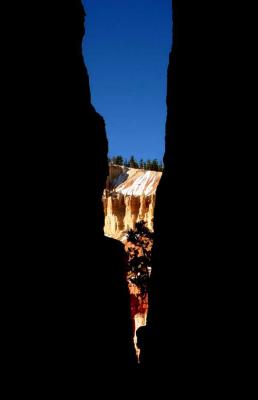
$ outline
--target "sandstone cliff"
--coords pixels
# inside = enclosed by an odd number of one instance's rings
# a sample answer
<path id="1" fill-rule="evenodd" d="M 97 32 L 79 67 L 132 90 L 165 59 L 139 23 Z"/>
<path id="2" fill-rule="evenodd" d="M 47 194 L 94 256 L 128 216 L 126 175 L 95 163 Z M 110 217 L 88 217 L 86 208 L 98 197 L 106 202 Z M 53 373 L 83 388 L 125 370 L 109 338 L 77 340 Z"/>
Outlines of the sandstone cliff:
<path id="1" fill-rule="evenodd" d="M 104 230 L 106 235 L 123 240 L 125 233 L 128 229 L 134 229 L 137 221 L 143 220 L 147 222 L 147 227 L 153 231 L 153 222 L 156 194 L 156 190 L 160 180 L 162 173 L 160 172 L 137 169 L 114 165 L 109 166 L 109 174 L 103 196 L 103 200 L 105 217 L 105 225 Z"/>

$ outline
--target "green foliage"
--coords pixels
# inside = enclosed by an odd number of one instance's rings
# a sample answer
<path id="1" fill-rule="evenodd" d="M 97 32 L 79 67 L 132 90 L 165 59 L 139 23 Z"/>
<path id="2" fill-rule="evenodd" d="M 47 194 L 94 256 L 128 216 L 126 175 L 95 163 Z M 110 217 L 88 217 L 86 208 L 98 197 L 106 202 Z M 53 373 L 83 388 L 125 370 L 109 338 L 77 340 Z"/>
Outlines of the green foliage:
<path id="1" fill-rule="evenodd" d="M 156 159 L 154 159 L 151 164 L 151 169 L 154 171 L 158 171 L 159 169 L 158 160 Z"/>
<path id="2" fill-rule="evenodd" d="M 150 160 L 152 159 L 147 159 L 146 163 L 143 159 L 138 160 L 140 161 L 139 162 L 136 160 L 134 156 L 131 156 L 129 160 L 128 160 L 120 155 L 118 156 L 112 156 L 114 157 L 108 159 L 109 163 L 113 164 L 114 165 L 122 165 L 129 168 L 143 169 L 146 170 L 158 171 L 162 172 L 164 168 L 163 163 L 163 162 L 156 159 Z"/>
<path id="3" fill-rule="evenodd" d="M 139 167 L 140 169 L 144 169 L 144 163 L 143 159 L 140 159 L 139 163 Z"/>
<path id="4" fill-rule="evenodd" d="M 152 161 L 149 159 L 147 159 L 146 164 L 146 168 L 147 170 L 151 170 L 152 166 Z"/>
<path id="5" fill-rule="evenodd" d="M 127 251 L 129 259 L 128 264 L 129 268 L 128 273 L 128 279 L 138 287 L 140 291 L 143 296 L 148 292 L 149 278 L 149 270 L 151 267 L 151 252 L 153 241 L 153 234 L 146 226 L 146 222 L 142 220 L 136 224 L 135 230 L 129 230 L 127 234 L 127 241 L 133 245 L 127 247 Z"/>
<path id="6" fill-rule="evenodd" d="M 118 156 L 116 156 L 112 157 L 111 162 L 113 165 L 124 165 L 124 161 L 122 156 L 120 155 Z"/>
<path id="7" fill-rule="evenodd" d="M 129 164 L 130 168 L 139 168 L 139 166 L 136 160 L 135 160 L 134 156 L 131 156 L 130 161 L 129 159 Z"/>

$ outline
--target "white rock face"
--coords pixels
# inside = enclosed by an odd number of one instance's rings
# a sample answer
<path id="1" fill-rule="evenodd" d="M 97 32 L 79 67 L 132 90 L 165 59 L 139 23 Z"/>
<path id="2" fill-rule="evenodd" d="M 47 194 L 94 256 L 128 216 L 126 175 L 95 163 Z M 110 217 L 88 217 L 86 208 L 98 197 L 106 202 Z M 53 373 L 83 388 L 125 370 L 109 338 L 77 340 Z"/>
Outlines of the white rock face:
<path id="1" fill-rule="evenodd" d="M 161 172 L 142 170 L 115 165 L 111 165 L 109 171 L 109 176 L 107 180 L 106 188 L 103 195 L 103 200 L 105 216 L 105 225 L 104 230 L 106 235 L 122 240 L 125 236 L 125 232 L 129 229 L 134 229 L 136 221 L 145 220 L 149 229 L 153 231 L 153 220 L 156 194 L 156 190 L 162 174 Z"/>

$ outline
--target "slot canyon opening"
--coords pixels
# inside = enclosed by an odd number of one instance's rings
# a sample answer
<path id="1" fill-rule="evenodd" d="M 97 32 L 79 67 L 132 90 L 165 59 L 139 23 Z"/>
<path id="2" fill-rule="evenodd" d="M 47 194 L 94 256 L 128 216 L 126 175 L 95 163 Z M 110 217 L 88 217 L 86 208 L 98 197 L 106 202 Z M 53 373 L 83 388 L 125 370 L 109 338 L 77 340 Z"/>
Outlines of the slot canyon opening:
<path id="1" fill-rule="evenodd" d="M 27 4 L 8 2 L 6 48 L 4 76 L 5 83 L 3 137 L 3 279 L 4 372 L 9 391 L 41 392 L 75 396 L 80 393 L 115 397 L 146 395 L 187 394 L 227 393 L 252 391 L 254 348 L 255 296 L 252 249 L 255 238 L 252 227 L 255 213 L 252 209 L 254 180 L 250 179 L 251 168 L 243 160 L 251 149 L 247 126 L 254 107 L 250 108 L 246 91 L 255 88 L 247 82 L 252 69 L 244 56 L 255 53 L 247 47 L 252 35 L 245 41 L 244 21 L 253 27 L 241 2 L 236 12 L 213 2 L 185 2 L 173 0 L 173 50 L 168 43 L 163 53 L 162 74 L 154 75 L 162 58 L 154 51 L 170 41 L 171 9 L 167 0 L 86 0 L 86 32 L 83 47 L 87 67 L 83 64 L 82 45 L 84 13 L 81 0 Z M 162 159 L 163 144 L 166 139 L 165 166 L 156 194 L 154 245 L 152 251 L 152 268 L 147 327 L 142 342 L 139 368 L 135 355 L 127 284 L 124 274 L 126 259 L 122 242 L 104 235 L 102 196 L 108 170 L 106 131 L 109 139 L 109 158 L 116 157 L 106 189 L 115 194 L 108 197 L 113 211 L 114 199 L 122 216 L 110 219 L 115 229 L 122 232 L 126 205 L 116 193 L 112 172 L 124 170 L 127 180 L 118 179 L 119 185 L 126 185 L 131 167 L 123 166 L 120 157 L 137 160 Z M 132 228 L 137 228 L 137 216 L 147 205 L 131 193 L 125 198 L 131 200 L 131 210 L 135 209 Z M 157 20 L 165 28 L 164 37 L 157 33 Z M 164 112 L 157 129 L 157 117 L 160 104 Z M 167 7 L 161 22 L 160 7 Z"/>
<path id="2" fill-rule="evenodd" d="M 135 322 L 135 331 L 140 325 L 145 325 L 148 306 L 148 296 L 147 283 L 151 268 L 151 251 L 153 240 L 153 226 L 156 192 L 162 173 L 165 136 L 167 81 L 167 70 L 171 45 L 172 13 L 171 0 L 151 2 L 147 0 L 126 0 L 120 3 L 115 0 L 105 1 L 83 0 L 86 13 L 86 32 L 83 43 L 83 52 L 89 73 L 92 98 L 92 104 L 104 118 L 109 145 L 109 174 L 103 196 L 103 204 L 105 216 L 104 234 L 120 241 L 124 244 L 129 258 L 128 280 L 131 297 L 131 309 Z"/>

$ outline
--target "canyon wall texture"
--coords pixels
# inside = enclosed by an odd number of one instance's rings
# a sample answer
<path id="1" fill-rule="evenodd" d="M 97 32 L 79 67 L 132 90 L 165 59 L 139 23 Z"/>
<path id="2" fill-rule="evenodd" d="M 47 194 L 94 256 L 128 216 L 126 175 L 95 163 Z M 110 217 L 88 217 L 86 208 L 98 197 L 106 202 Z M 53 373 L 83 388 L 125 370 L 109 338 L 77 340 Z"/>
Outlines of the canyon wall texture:
<path id="1" fill-rule="evenodd" d="M 137 169 L 114 165 L 109 166 L 109 175 L 106 184 L 106 188 L 104 191 L 103 200 L 105 219 L 104 231 L 106 235 L 121 240 L 125 239 L 126 232 L 130 229 L 135 229 L 135 223 L 141 220 L 146 221 L 146 226 L 153 232 L 154 212 L 156 196 L 156 192 L 162 173 L 160 172 Z"/>

